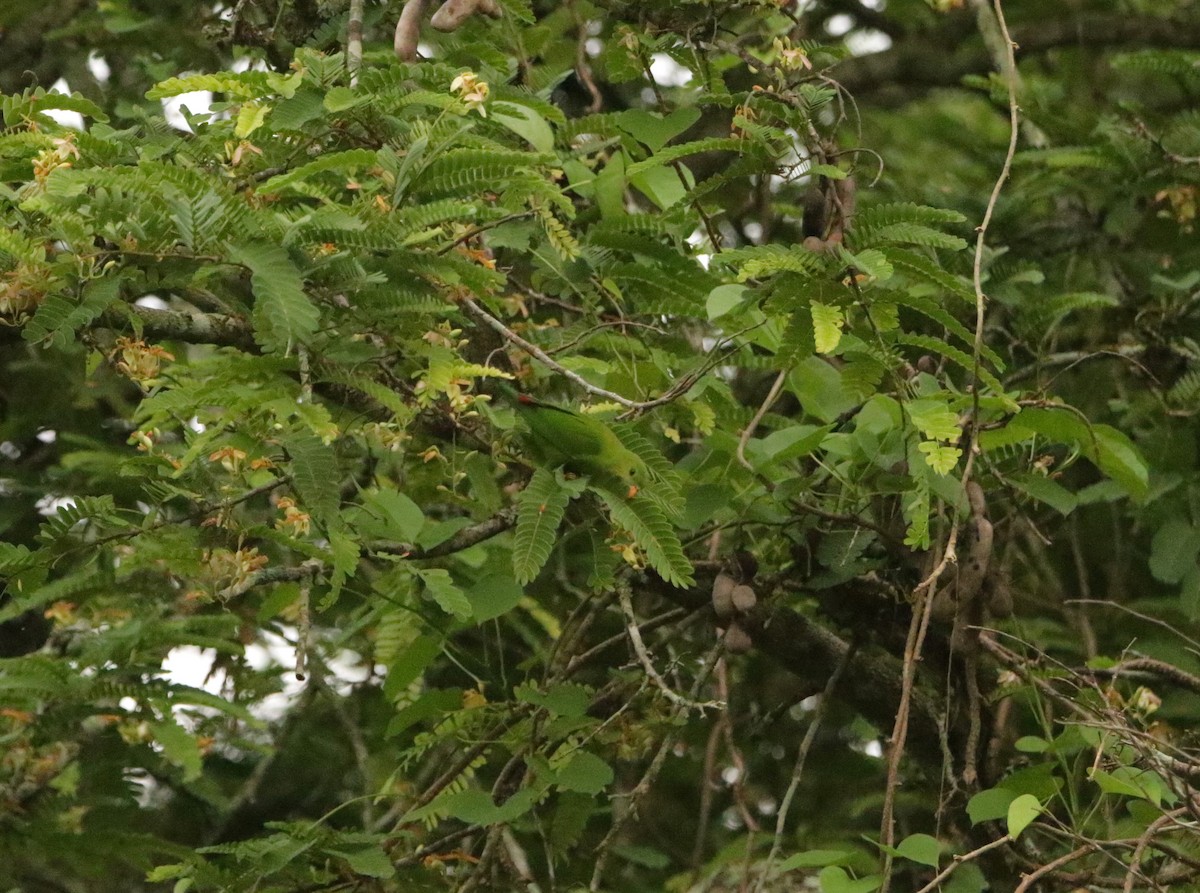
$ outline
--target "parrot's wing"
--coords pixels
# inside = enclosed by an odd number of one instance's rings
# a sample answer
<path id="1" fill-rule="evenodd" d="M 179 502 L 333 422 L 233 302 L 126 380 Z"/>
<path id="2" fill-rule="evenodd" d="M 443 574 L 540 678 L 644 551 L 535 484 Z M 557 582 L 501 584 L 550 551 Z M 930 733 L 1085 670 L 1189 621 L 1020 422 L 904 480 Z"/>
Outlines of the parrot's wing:
<path id="1" fill-rule="evenodd" d="M 600 422 L 579 415 L 569 410 L 545 404 L 527 404 L 528 426 L 533 437 L 547 449 L 566 458 L 595 456 L 600 453 L 607 431 Z"/>

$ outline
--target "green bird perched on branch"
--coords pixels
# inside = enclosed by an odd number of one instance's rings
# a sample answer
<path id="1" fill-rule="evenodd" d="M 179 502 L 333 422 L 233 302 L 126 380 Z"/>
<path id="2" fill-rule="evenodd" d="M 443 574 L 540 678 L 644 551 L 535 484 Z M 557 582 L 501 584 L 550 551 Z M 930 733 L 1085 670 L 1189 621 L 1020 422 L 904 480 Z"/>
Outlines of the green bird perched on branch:
<path id="1" fill-rule="evenodd" d="M 601 421 L 555 405 L 540 402 L 526 395 L 513 393 L 514 405 L 525 429 L 523 440 L 532 456 L 542 464 L 593 477 L 599 483 L 615 483 L 626 488 L 630 499 L 650 480 L 649 470 L 641 458 L 622 443 L 615 433 Z"/>

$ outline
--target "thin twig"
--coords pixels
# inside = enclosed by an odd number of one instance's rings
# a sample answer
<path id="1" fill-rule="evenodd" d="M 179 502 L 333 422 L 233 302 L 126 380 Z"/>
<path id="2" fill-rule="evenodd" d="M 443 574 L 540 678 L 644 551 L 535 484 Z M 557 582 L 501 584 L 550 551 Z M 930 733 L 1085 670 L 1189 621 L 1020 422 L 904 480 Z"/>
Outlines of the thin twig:
<path id="1" fill-rule="evenodd" d="M 970 416 L 967 455 L 960 486 L 965 495 L 978 450 L 980 426 L 980 373 L 983 353 L 986 300 L 982 287 L 982 266 L 986 235 L 1003 186 L 1009 176 L 1018 141 L 1020 116 L 1016 93 L 1014 44 L 1008 31 L 1000 0 L 993 0 L 993 7 L 1005 48 L 1003 71 L 1008 89 L 1010 130 L 1008 146 L 1002 168 L 993 186 L 977 235 L 973 261 L 973 284 L 976 307 L 972 371 L 972 410 Z M 891 879 L 891 848 L 894 844 L 894 827 L 892 816 L 896 787 L 899 782 L 899 764 L 907 731 L 908 705 L 925 631 L 928 626 L 936 584 L 949 564 L 957 560 L 956 549 L 960 527 L 956 511 L 952 516 L 951 527 L 941 559 L 930 574 L 915 590 L 918 595 L 924 593 L 924 599 L 916 602 L 923 607 L 919 620 L 915 614 L 905 652 L 901 700 L 892 737 L 881 832 L 881 839 L 885 849 L 883 880 L 879 893 L 888 893 Z"/>
<path id="2" fill-rule="evenodd" d="M 1186 814 L 1186 809 L 1181 808 L 1170 813 L 1164 814 L 1148 825 L 1144 833 L 1140 836 L 1130 860 L 1123 887 L 1123 893 L 1132 893 L 1136 881 L 1141 872 L 1140 867 L 1145 850 L 1159 831 L 1176 820 L 1179 815 Z"/>
<path id="3" fill-rule="evenodd" d="M 463 297 L 460 302 L 472 315 L 506 339 L 516 345 L 551 369 L 573 382 L 589 393 L 606 398 L 628 408 L 640 408 L 641 404 L 615 392 L 593 385 L 581 376 L 561 365 L 538 347 L 514 332 L 502 322 L 491 315 L 469 297 Z"/>
<path id="4" fill-rule="evenodd" d="M 779 373 L 762 403 L 740 437 L 737 447 L 736 454 L 739 463 L 749 470 L 754 470 L 745 456 L 745 448 L 762 420 L 772 407 L 778 398 L 788 375 L 788 369 L 783 369 Z"/>
<path id="5" fill-rule="evenodd" d="M 1097 846 L 1089 843 L 1046 864 L 1041 866 L 1032 872 L 1024 876 L 1019 886 L 1015 889 L 1013 893 L 1027 893 L 1034 888 L 1034 884 L 1043 877 L 1055 871 L 1059 868 L 1095 850 Z"/>
<path id="6" fill-rule="evenodd" d="M 954 856 L 951 862 L 943 869 L 927 884 L 915 893 L 931 893 L 939 888 L 941 884 L 956 870 L 962 865 L 978 858 L 990 851 L 1005 845 L 1011 842 L 1011 838 L 1006 835 L 967 853 Z"/>
<path id="7" fill-rule="evenodd" d="M 724 709 L 725 705 L 718 701 L 696 702 L 674 692 L 657 671 L 642 639 L 638 620 L 633 609 L 628 580 L 623 580 L 618 585 L 619 602 L 626 620 L 626 631 L 635 652 L 643 668 L 653 683 L 673 704 L 686 710 Z"/>
<path id="8" fill-rule="evenodd" d="M 799 748 L 789 784 L 779 808 L 772 845 L 755 887 L 755 893 L 762 893 L 774 863 L 782 847 L 788 813 L 800 783 L 808 755 L 826 713 L 828 705 L 845 670 L 853 658 L 856 648 L 852 645 L 844 654 L 830 676 L 823 691 L 809 726 Z"/>
<path id="9" fill-rule="evenodd" d="M 594 893 L 599 890 L 612 847 L 627 823 L 636 816 L 638 804 L 650 789 L 662 768 L 678 737 L 680 731 L 672 731 L 665 735 L 649 766 L 629 796 L 629 800 L 625 812 L 614 820 L 612 825 L 596 851 L 594 868 L 588 889 Z M 718 644 L 709 653 L 688 694 L 688 700 L 694 700 L 710 676 L 724 651 L 723 644 Z M 683 708 L 677 705 L 672 711 L 667 723 L 668 728 L 679 729 L 675 723 L 683 714 Z"/>
<path id="10" fill-rule="evenodd" d="M 1120 603 L 1099 599 L 1084 599 L 1069 599 L 1062 603 L 1066 605 L 1085 604 L 1092 604 L 1116 609 L 1129 614 L 1141 620 L 1158 626 L 1178 636 L 1194 648 L 1200 651 L 1200 642 L 1186 635 L 1177 627 L 1161 619 L 1145 614 Z"/>

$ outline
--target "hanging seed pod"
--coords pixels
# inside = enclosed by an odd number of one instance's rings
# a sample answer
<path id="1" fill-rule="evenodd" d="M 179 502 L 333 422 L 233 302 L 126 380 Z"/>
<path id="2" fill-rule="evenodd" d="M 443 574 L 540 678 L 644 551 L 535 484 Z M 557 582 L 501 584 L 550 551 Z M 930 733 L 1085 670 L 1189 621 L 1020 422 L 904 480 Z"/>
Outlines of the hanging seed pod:
<path id="1" fill-rule="evenodd" d="M 752 609 L 757 604 L 757 597 L 752 587 L 744 584 L 734 587 L 731 594 L 732 604 L 735 610 L 739 613 L 744 613 Z"/>
<path id="2" fill-rule="evenodd" d="M 738 587 L 735 579 L 722 571 L 715 578 L 712 591 L 712 603 L 714 611 L 719 621 L 724 622 L 730 620 L 736 612 L 733 596 L 734 590 Z"/>
<path id="3" fill-rule="evenodd" d="M 723 640 L 727 651 L 734 654 L 744 654 L 752 648 L 753 644 L 752 640 L 748 633 L 738 624 L 735 621 L 727 630 Z"/>

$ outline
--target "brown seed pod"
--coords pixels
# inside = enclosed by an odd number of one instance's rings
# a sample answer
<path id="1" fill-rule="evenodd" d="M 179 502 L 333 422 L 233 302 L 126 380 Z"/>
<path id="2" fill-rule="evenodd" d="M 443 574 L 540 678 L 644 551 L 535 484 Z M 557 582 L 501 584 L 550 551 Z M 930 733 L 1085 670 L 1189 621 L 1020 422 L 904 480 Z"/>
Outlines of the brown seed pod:
<path id="1" fill-rule="evenodd" d="M 428 0 L 408 0 L 403 9 L 396 26 L 394 38 L 394 52 L 401 61 L 412 61 L 416 58 L 422 17 Z"/>
<path id="2" fill-rule="evenodd" d="M 748 633 L 739 625 L 735 621 L 727 630 L 723 640 L 727 651 L 734 654 L 743 654 L 747 652 L 752 648 L 753 644 L 752 640 Z"/>
<path id="3" fill-rule="evenodd" d="M 431 18 L 430 23 L 435 29 L 446 32 L 454 31 L 459 27 L 475 12 L 479 12 L 491 18 L 500 18 L 501 10 L 493 0 L 446 0 Z"/>
<path id="4" fill-rule="evenodd" d="M 738 585 L 733 577 L 721 571 L 715 578 L 712 591 L 712 605 L 717 618 L 722 622 L 730 620 L 735 614 L 736 610 L 733 598 L 733 594 Z"/>
<path id="5" fill-rule="evenodd" d="M 755 592 L 750 586 L 743 584 L 735 587 L 732 591 L 731 595 L 733 607 L 737 612 L 742 613 L 749 611 L 757 604 L 757 598 Z"/>

